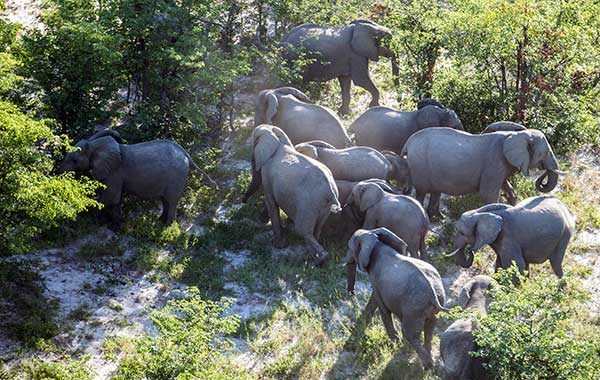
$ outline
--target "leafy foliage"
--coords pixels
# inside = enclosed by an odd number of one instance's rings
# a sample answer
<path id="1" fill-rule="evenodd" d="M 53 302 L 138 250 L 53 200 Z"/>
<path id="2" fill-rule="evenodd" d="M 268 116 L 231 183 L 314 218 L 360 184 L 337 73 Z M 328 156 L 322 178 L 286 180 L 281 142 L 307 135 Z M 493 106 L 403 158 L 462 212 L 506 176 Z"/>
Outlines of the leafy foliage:
<path id="1" fill-rule="evenodd" d="M 83 360 L 77 360 L 70 357 L 66 357 L 63 362 L 53 362 L 40 359 L 33 359 L 21 363 L 21 370 L 24 376 L 25 380 L 89 380 L 93 379 L 93 372 L 87 362 L 88 358 L 84 358 Z"/>
<path id="2" fill-rule="evenodd" d="M 98 203 L 90 198 L 100 186 L 97 182 L 84 179 L 77 180 L 70 174 L 51 176 L 53 165 L 51 156 L 65 147 L 65 142 L 51 132 L 47 122 L 33 120 L 19 111 L 14 105 L 0 101 L 0 249 L 4 252 L 22 252 L 30 247 L 30 239 L 41 232 L 57 225 L 61 220 L 74 218 L 80 213 L 93 207 L 99 207 Z"/>
<path id="3" fill-rule="evenodd" d="M 224 310 L 230 305 L 230 301 L 215 302 L 203 300 L 198 290 L 190 287 L 183 293 L 181 298 L 171 300 L 162 310 L 154 311 L 151 315 L 151 319 L 158 331 L 158 335 L 141 337 L 136 343 L 135 352 L 122 360 L 114 380 L 142 379 L 247 379 L 246 375 L 229 364 L 224 353 L 232 349 L 233 343 L 222 337 L 237 330 L 239 319 L 235 316 L 223 316 Z"/>
<path id="4" fill-rule="evenodd" d="M 513 265 L 509 270 L 499 272 L 496 277 L 500 284 L 492 289 L 488 315 L 478 322 L 478 329 L 474 331 L 475 340 L 479 346 L 477 355 L 488 359 L 490 371 L 501 379 L 594 379 L 600 377 L 600 344 L 587 334 L 573 334 L 574 321 L 578 316 L 578 307 L 586 298 L 586 294 L 576 280 L 567 276 L 561 279 L 546 275 L 530 279 L 519 274 L 517 267 Z M 598 327 L 588 326 L 590 330 Z"/>

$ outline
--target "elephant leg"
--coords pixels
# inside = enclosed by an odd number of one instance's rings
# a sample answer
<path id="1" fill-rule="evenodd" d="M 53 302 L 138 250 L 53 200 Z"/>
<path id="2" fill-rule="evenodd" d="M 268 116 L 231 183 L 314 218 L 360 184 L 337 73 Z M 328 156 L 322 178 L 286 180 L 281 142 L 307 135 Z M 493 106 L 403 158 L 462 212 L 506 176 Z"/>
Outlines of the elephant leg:
<path id="1" fill-rule="evenodd" d="M 436 323 L 437 319 L 435 315 L 434 314 L 431 318 L 427 318 L 425 321 L 424 328 L 424 347 L 427 352 L 431 355 L 432 346 L 433 330 Z"/>
<path id="2" fill-rule="evenodd" d="M 350 113 L 350 100 L 351 80 L 351 76 L 339 76 L 338 79 L 341 90 L 342 100 L 342 104 L 339 110 L 339 114 L 344 115 Z"/>
<path id="3" fill-rule="evenodd" d="M 329 258 L 329 254 L 318 242 L 314 234 L 317 229 L 317 227 L 324 215 L 328 215 L 330 211 L 318 213 L 316 210 L 310 210 L 305 208 L 301 214 L 296 215 L 297 219 L 294 228 L 297 234 L 304 238 L 312 251 L 316 261 L 316 265 L 320 266 L 326 262 Z"/>
<path id="4" fill-rule="evenodd" d="M 402 319 L 402 331 L 405 339 L 409 342 L 416 352 L 422 362 L 425 369 L 431 369 L 433 366 L 433 362 L 431 357 L 431 353 L 426 350 L 421 343 L 420 338 L 421 332 L 425 325 L 425 319 L 421 316 L 410 315 Z"/>
<path id="5" fill-rule="evenodd" d="M 480 183 L 480 187 L 479 192 L 481 200 L 486 204 L 497 203 L 499 200 L 500 193 L 500 189 L 505 185 L 506 181 L 498 178 L 497 177 L 496 173 L 484 173 L 481 178 Z"/>
<path id="6" fill-rule="evenodd" d="M 569 242 L 571 237 L 571 233 L 567 233 L 562 239 L 549 259 L 553 270 L 558 277 L 562 279 L 563 275 L 562 262 Z"/>
<path id="7" fill-rule="evenodd" d="M 496 257 L 495 266 L 495 272 L 498 272 L 499 269 L 502 268 L 502 263 L 501 258 L 498 254 Z"/>
<path id="8" fill-rule="evenodd" d="M 266 202 L 264 202 L 259 215 L 259 221 L 264 224 L 267 224 L 269 221 L 270 220 L 268 210 L 266 204 Z"/>
<path id="9" fill-rule="evenodd" d="M 507 180 L 503 182 L 502 187 L 502 189 L 506 197 L 507 201 L 507 203 L 514 206 L 517 203 L 518 199 L 516 192 L 510 183 L 507 178 Z"/>
<path id="10" fill-rule="evenodd" d="M 426 234 L 428 232 L 424 232 L 420 239 L 420 243 L 419 250 L 420 254 L 419 258 L 424 261 L 429 262 L 429 257 L 427 249 L 427 245 L 425 240 Z"/>
<path id="11" fill-rule="evenodd" d="M 421 203 L 422 206 L 425 206 L 424 200 L 426 195 L 426 193 L 418 190 L 416 190 L 416 198 L 419 203 Z"/>
<path id="12" fill-rule="evenodd" d="M 361 57 L 361 58 L 352 62 L 351 67 L 351 74 L 353 83 L 356 85 L 363 88 L 371 94 L 372 98 L 369 107 L 379 106 L 379 92 L 369 76 L 368 63 L 368 59 Z"/>
<path id="13" fill-rule="evenodd" d="M 114 179 L 110 178 L 106 180 L 105 184 L 107 188 L 103 190 L 100 196 L 100 202 L 105 206 L 106 214 L 109 220 L 109 228 L 116 231 L 120 229 L 122 222 L 121 208 L 122 188 L 122 183 L 120 179 Z"/>
<path id="14" fill-rule="evenodd" d="M 274 236 L 273 241 L 273 245 L 277 248 L 284 248 L 288 246 L 287 238 L 283 235 L 279 213 L 279 208 L 271 194 L 265 194 L 265 204 L 267 208 L 268 213 L 271 220 L 273 234 Z"/>
<path id="15" fill-rule="evenodd" d="M 443 217 L 439 209 L 439 203 L 441 194 L 439 193 L 430 193 L 430 196 L 427 209 L 427 212 L 430 218 L 433 219 L 441 218 Z"/>
<path id="16" fill-rule="evenodd" d="M 328 218 L 330 213 L 328 212 L 323 215 L 320 215 L 320 217 L 317 221 L 315 229 L 314 236 L 316 240 L 320 240 L 323 228 Z"/>
<path id="17" fill-rule="evenodd" d="M 394 325 L 392 317 L 391 312 L 388 307 L 384 304 L 379 295 L 376 291 L 373 291 L 372 296 L 375 302 L 376 308 L 379 308 L 383 323 L 387 334 L 390 339 L 391 340 L 396 343 L 399 343 L 398 335 Z"/>

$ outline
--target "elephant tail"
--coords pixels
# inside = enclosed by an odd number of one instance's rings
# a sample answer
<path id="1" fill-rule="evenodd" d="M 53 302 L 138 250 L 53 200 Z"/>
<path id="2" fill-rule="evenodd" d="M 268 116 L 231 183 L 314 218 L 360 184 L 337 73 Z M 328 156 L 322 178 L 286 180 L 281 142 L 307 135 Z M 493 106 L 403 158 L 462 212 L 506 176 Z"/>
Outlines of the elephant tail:
<path id="1" fill-rule="evenodd" d="M 197 165 L 190 155 L 185 149 L 181 148 L 185 154 L 188 159 L 190 169 L 192 169 L 200 172 L 205 178 L 209 183 L 212 187 L 219 188 L 218 184 L 208 175 L 208 173 Z"/>

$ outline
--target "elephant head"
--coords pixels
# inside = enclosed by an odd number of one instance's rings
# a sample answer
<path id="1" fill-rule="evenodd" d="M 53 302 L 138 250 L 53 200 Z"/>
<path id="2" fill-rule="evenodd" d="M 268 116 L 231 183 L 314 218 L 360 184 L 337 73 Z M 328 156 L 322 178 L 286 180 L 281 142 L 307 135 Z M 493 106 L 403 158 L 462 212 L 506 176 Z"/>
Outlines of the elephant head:
<path id="1" fill-rule="evenodd" d="M 529 169 L 540 169 L 545 171 L 535 182 L 537 190 L 546 193 L 552 191 L 555 187 L 558 181 L 558 174 L 565 174 L 559 170 L 558 162 L 545 136 L 541 131 L 530 129 L 511 133 L 506 139 L 503 145 L 503 153 L 505 158 L 510 165 L 521 171 L 524 176 L 529 176 Z"/>
<path id="2" fill-rule="evenodd" d="M 355 185 L 349 198 L 347 203 L 353 203 L 359 208 L 360 212 L 364 214 L 368 209 L 372 207 L 379 202 L 380 202 L 384 195 L 384 191 L 381 187 L 374 183 L 371 183 L 366 181 L 362 181 Z"/>
<path id="3" fill-rule="evenodd" d="M 90 170 L 94 179 L 103 180 L 107 178 L 121 166 L 121 150 L 119 144 L 114 137 L 102 131 L 93 136 L 93 139 L 80 141 L 75 146 L 78 150 L 68 153 L 62 163 L 58 170 L 59 173 L 70 171 L 86 171 Z M 100 133 L 105 133 L 105 134 L 98 137 Z"/>
<path id="4" fill-rule="evenodd" d="M 420 129 L 435 127 L 445 127 L 460 130 L 464 130 L 463 124 L 455 112 L 448 108 L 442 108 L 431 105 L 427 105 L 417 111 L 417 124 Z"/>
<path id="5" fill-rule="evenodd" d="M 499 121 L 488 125 L 481 133 L 483 134 L 497 132 L 514 132 L 523 131 L 528 129 L 521 124 L 509 121 Z"/>
<path id="6" fill-rule="evenodd" d="M 478 310 L 485 314 L 487 310 L 490 300 L 490 295 L 488 291 L 496 281 L 494 279 L 486 275 L 477 275 L 472 278 L 466 283 L 463 286 L 460 293 L 458 301 L 458 305 L 464 309 L 469 308 L 477 309 Z"/>
<path id="7" fill-rule="evenodd" d="M 405 194 L 410 191 L 412 185 L 410 176 L 410 172 L 407 160 L 396 153 L 391 151 L 383 151 L 381 152 L 391 164 L 393 169 L 388 179 L 394 179 L 397 183 L 398 188 L 402 190 Z"/>
<path id="8" fill-rule="evenodd" d="M 380 56 L 390 58 L 391 62 L 393 79 L 396 86 L 400 85 L 398 77 L 399 71 L 397 58 L 389 48 L 389 41 L 392 37 L 392 33 L 389 29 L 369 20 L 356 20 L 351 23 L 353 29 L 350 44 L 353 52 L 360 56 L 365 57 L 373 61 L 378 61 Z"/>
<path id="9" fill-rule="evenodd" d="M 325 142 L 321 141 L 308 141 L 310 142 L 301 143 L 296 145 L 295 148 L 297 151 L 303 154 L 316 160 L 318 160 L 320 150 L 324 148 L 327 149 L 337 149 L 333 146 Z"/>
<path id="10" fill-rule="evenodd" d="M 256 107 L 254 125 L 255 127 L 261 124 L 272 124 L 272 118 L 276 115 L 279 101 L 277 97 L 284 95 L 292 95 L 299 100 L 305 102 L 310 102 L 310 100 L 306 94 L 292 87 L 282 87 L 275 89 L 269 89 L 259 92 L 256 102 Z"/>
<path id="11" fill-rule="evenodd" d="M 360 229 L 356 231 L 348 241 L 348 249 L 344 261 L 347 268 L 347 289 L 349 293 L 353 293 L 356 273 L 356 265 L 362 271 L 367 272 L 371 260 L 372 252 L 380 242 L 389 246 L 403 255 L 407 255 L 407 244 L 400 238 L 391 231 L 386 228 L 376 228 L 378 229 L 368 230 Z"/>
<path id="12" fill-rule="evenodd" d="M 476 210 L 468 211 L 462 214 L 459 220 L 456 224 L 456 234 L 454 240 L 454 251 L 446 256 L 455 256 L 456 263 L 464 268 L 468 268 L 472 265 L 474 258 L 474 253 L 487 244 L 492 244 L 498 237 L 501 231 L 503 224 L 503 218 L 495 213 L 510 206 L 502 204 L 491 204 Z M 466 249 L 468 254 L 464 253 Z"/>

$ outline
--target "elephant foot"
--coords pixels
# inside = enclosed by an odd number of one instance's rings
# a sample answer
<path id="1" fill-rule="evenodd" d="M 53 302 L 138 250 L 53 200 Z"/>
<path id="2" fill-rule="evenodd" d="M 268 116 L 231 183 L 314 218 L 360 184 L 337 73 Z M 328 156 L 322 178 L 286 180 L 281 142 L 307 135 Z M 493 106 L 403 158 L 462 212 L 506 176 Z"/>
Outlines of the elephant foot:
<path id="1" fill-rule="evenodd" d="M 338 111 L 339 114 L 343 116 L 348 114 L 350 113 L 350 109 L 349 106 L 344 106 L 346 107 L 341 107 Z"/>
<path id="2" fill-rule="evenodd" d="M 273 246 L 276 248 L 280 249 L 285 248 L 289 246 L 289 242 L 287 238 L 285 237 L 281 237 L 279 238 L 274 238 L 273 242 Z"/>
<path id="3" fill-rule="evenodd" d="M 331 256 L 330 255 L 328 252 L 324 251 L 320 252 L 317 252 L 315 255 L 315 264 L 317 267 L 321 267 L 325 265 L 329 260 Z"/>

